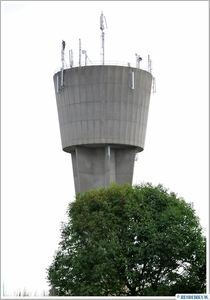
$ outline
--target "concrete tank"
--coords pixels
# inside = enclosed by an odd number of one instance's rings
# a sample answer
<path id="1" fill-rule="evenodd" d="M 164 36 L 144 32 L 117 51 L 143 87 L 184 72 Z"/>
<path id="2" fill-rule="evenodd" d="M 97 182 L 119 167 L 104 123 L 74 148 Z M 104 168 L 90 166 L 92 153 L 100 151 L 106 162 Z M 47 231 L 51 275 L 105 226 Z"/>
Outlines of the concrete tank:
<path id="1" fill-rule="evenodd" d="M 103 187 L 108 187 L 110 183 L 114 181 L 119 184 L 126 182 L 132 184 L 133 172 L 135 157 L 136 153 L 142 151 L 144 148 L 152 82 L 152 76 L 149 72 L 136 68 L 119 66 L 99 65 L 97 66 L 90 66 L 70 68 L 63 71 L 63 78 L 64 86 L 60 87 L 61 77 L 61 70 L 54 75 L 54 82 L 60 128 L 62 147 L 65 152 L 71 153 L 76 193 L 83 193 L 88 190 Z"/>

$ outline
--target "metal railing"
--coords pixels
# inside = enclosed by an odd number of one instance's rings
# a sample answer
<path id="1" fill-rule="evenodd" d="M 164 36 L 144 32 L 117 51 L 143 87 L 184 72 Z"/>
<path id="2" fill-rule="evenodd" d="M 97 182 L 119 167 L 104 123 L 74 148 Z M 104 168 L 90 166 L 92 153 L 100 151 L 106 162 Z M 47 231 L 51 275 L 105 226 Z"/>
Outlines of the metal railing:
<path id="1" fill-rule="evenodd" d="M 90 61 L 86 62 L 80 62 L 82 63 L 76 62 L 76 63 L 74 62 L 72 66 L 69 65 L 65 63 L 64 67 L 64 71 L 66 69 L 79 67 L 94 66 L 104 65 L 109 66 L 107 65 L 118 66 L 122 66 L 126 67 L 137 68 L 136 63 L 123 62 L 111 61 L 105 61 L 105 63 L 103 64 L 99 61 L 95 61 L 91 62 Z M 140 66 L 139 70 L 140 69 L 144 70 L 148 72 L 148 68 L 145 68 Z M 57 68 L 54 73 L 55 74 L 61 70 L 61 66 L 60 68 Z"/>

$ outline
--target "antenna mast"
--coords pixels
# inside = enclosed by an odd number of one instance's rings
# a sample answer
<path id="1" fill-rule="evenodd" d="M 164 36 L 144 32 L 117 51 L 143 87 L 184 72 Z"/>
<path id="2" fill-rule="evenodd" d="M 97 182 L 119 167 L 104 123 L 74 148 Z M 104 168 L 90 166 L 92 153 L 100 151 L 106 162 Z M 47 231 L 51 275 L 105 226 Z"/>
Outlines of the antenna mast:
<path id="1" fill-rule="evenodd" d="M 150 55 L 148 55 L 148 73 L 149 71 L 152 75 L 152 62 L 150 58 Z"/>
<path id="2" fill-rule="evenodd" d="M 81 67 L 81 39 L 79 39 L 79 67 Z"/>
<path id="3" fill-rule="evenodd" d="M 66 44 L 64 40 L 62 40 L 61 53 L 62 68 L 63 70 L 64 68 L 64 52 L 65 46 Z"/>
<path id="4" fill-rule="evenodd" d="M 156 80 L 154 76 L 152 76 L 152 88 L 153 94 L 156 93 Z M 148 73 L 149 71 L 152 75 L 152 59 L 151 61 L 149 54 L 148 57 Z"/>
<path id="5" fill-rule="evenodd" d="M 62 63 L 61 72 L 61 86 L 64 86 L 64 78 L 63 74 L 64 70 L 64 54 L 65 46 L 66 44 L 64 40 L 62 40 L 61 51 L 61 59 Z"/>
<path id="6" fill-rule="evenodd" d="M 73 50 L 69 50 L 69 60 L 70 66 L 72 69 L 73 65 Z"/>
<path id="7" fill-rule="evenodd" d="M 104 16 L 102 11 L 100 18 L 100 28 L 102 32 L 101 35 L 101 59 L 103 66 L 104 64 L 104 34 L 105 36 L 103 29 L 104 31 L 105 26 L 104 28 L 104 22 L 105 20 L 106 27 L 107 29 L 107 25 L 105 16 Z"/>

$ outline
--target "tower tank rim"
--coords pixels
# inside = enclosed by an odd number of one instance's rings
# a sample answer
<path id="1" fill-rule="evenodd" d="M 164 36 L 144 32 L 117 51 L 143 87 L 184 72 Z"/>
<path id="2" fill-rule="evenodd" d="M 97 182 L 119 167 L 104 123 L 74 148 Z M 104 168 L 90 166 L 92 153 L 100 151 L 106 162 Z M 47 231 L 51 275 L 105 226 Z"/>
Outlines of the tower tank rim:
<path id="1" fill-rule="evenodd" d="M 106 143 L 97 143 L 95 144 L 91 143 L 89 144 L 77 144 L 69 146 L 63 147 L 62 148 L 63 151 L 67 153 L 69 153 L 74 152 L 77 147 L 90 148 L 107 148 L 105 147 L 109 146 L 115 149 L 136 149 L 136 153 L 142 152 L 144 149 L 145 148 L 135 145 L 124 144 Z"/>
<path id="2" fill-rule="evenodd" d="M 67 71 L 69 72 L 71 70 L 84 70 L 88 68 L 88 69 L 93 68 L 103 67 L 104 68 L 112 68 L 116 67 L 119 68 L 123 68 L 130 69 L 132 71 L 139 71 L 147 73 L 151 75 L 152 76 L 151 72 L 143 68 L 137 68 L 136 66 L 132 65 L 126 65 L 126 63 L 122 64 L 113 63 L 108 63 L 103 65 L 99 64 L 85 65 L 80 66 L 66 67 L 64 68 L 64 72 Z M 58 75 L 59 75 L 62 69 L 61 68 L 57 68 L 54 72 L 53 78 Z"/>

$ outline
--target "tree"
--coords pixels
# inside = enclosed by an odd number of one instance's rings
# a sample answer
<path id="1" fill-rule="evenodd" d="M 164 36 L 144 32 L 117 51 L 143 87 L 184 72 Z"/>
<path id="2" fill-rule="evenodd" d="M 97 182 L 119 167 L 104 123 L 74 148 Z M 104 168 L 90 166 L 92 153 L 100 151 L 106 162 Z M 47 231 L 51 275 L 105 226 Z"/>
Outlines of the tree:
<path id="1" fill-rule="evenodd" d="M 69 204 L 67 211 L 68 221 L 62 224 L 61 231 L 61 239 L 58 249 L 55 253 L 53 261 L 47 270 L 47 278 L 56 296 L 120 296 L 124 295 L 131 296 L 173 296 L 177 293 L 205 293 L 206 281 L 205 267 L 206 263 L 206 241 L 202 233 L 202 229 L 192 204 L 186 203 L 183 198 L 178 198 L 174 192 L 170 192 L 161 185 L 154 186 L 149 183 L 138 185 L 133 187 L 129 184 L 118 185 L 113 182 L 109 188 L 89 191 L 83 194 L 78 194 L 75 201 Z"/>

